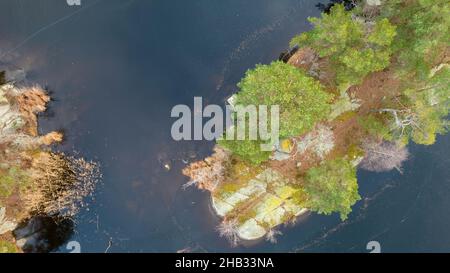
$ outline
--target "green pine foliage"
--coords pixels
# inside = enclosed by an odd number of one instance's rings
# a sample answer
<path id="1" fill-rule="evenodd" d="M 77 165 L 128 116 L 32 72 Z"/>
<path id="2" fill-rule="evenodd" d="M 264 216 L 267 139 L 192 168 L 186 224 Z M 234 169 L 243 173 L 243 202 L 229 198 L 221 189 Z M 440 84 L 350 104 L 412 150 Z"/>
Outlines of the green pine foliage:
<path id="1" fill-rule="evenodd" d="M 222 147 L 230 151 L 235 155 L 239 157 L 245 161 L 257 165 L 262 163 L 268 160 L 271 154 L 271 151 L 262 151 L 260 145 L 264 142 L 255 140 L 227 140 L 221 139 L 223 140 L 218 140 L 218 144 Z"/>
<path id="2" fill-rule="evenodd" d="M 322 58 L 328 59 L 336 76 L 335 80 L 336 86 L 345 91 L 348 86 L 361 83 L 368 74 L 390 67 L 388 72 L 394 72 L 396 77 L 402 83 L 381 99 L 380 108 L 364 113 L 353 112 L 359 115 L 357 122 L 368 136 L 394 142 L 406 142 L 410 140 L 419 144 L 429 145 L 434 143 L 437 135 L 448 132 L 448 118 L 450 102 L 450 65 L 443 63 L 443 52 L 448 49 L 450 42 L 450 2 L 443 0 L 391 0 L 382 2 L 378 15 L 364 17 L 364 9 L 360 8 L 353 15 L 338 4 L 333 6 L 329 14 L 322 14 L 321 18 L 309 18 L 315 28 L 292 39 L 291 46 L 310 47 Z M 313 129 L 315 124 L 327 118 L 330 112 L 330 103 L 332 97 L 319 82 L 307 75 L 305 71 L 281 62 L 275 62 L 269 65 L 258 65 L 255 69 L 249 70 L 238 86 L 240 90 L 236 98 L 236 104 L 245 105 L 280 105 L 280 138 L 286 138 L 300 135 Z M 362 155 L 362 148 L 355 144 L 349 148 L 349 153 L 345 158 L 329 159 L 306 171 L 303 182 L 294 197 L 297 203 L 307 208 L 322 214 L 339 213 L 342 220 L 347 219 L 353 205 L 360 199 L 356 174 L 356 168 L 348 158 L 353 159 Z M 262 152 L 260 148 L 261 141 L 233 141 L 221 140 L 218 144 L 228 149 L 247 162 L 258 164 L 265 162 L 270 156 L 271 152 Z"/>
<path id="3" fill-rule="evenodd" d="M 313 30 L 302 34 L 292 39 L 290 46 L 307 46 L 311 47 L 318 53 L 320 57 L 328 57 L 332 63 L 333 67 L 336 72 L 336 84 L 342 88 L 361 82 L 363 78 L 371 72 L 383 70 L 390 64 L 390 59 L 392 52 L 391 48 L 393 40 L 396 35 L 396 27 L 390 23 L 388 19 L 384 18 L 376 21 L 372 24 L 367 24 L 361 19 L 353 18 L 351 13 L 345 10 L 344 5 L 338 4 L 332 7 L 329 14 L 324 13 L 321 18 L 308 18 L 314 26 Z"/>
<path id="4" fill-rule="evenodd" d="M 406 4 L 404 0 L 393 0 L 387 1 L 383 10 L 382 16 L 390 18 L 396 22 L 398 35 L 395 38 L 393 50 L 398 54 L 398 64 L 403 74 L 410 73 L 423 79 L 426 79 L 439 53 L 450 44 L 450 3 L 446 0 L 416 0 L 410 1 Z"/>
<path id="5" fill-rule="evenodd" d="M 435 76 L 430 79 L 425 87 L 418 89 L 407 89 L 404 93 L 414 118 L 414 124 L 408 128 L 408 135 L 416 144 L 430 145 L 435 143 L 437 133 L 438 134 L 447 134 L 449 122 L 447 118 L 449 113 L 450 101 L 450 69 L 447 67 L 442 69 Z"/>
<path id="6" fill-rule="evenodd" d="M 249 70 L 244 78 L 238 85 L 240 90 L 236 98 L 236 104 L 245 106 L 250 105 L 278 105 L 280 108 L 280 137 L 284 138 L 301 134 L 313 128 L 316 122 L 326 118 L 330 111 L 330 102 L 333 97 L 324 90 L 320 82 L 305 74 L 305 72 L 283 62 L 277 61 L 267 65 L 257 65 L 255 69 Z"/>
<path id="7" fill-rule="evenodd" d="M 308 208 L 319 213 L 328 215 L 334 212 L 339 212 L 342 220 L 347 219 L 348 215 L 351 211 L 351 207 L 360 199 L 360 195 L 358 193 L 358 185 L 356 175 L 356 168 L 349 161 L 342 159 L 338 159 L 334 160 L 326 161 L 318 167 L 312 168 L 307 172 L 305 187 L 305 191 L 308 197 L 307 201 L 306 201 Z"/>
<path id="8" fill-rule="evenodd" d="M 389 141 L 391 141 L 393 138 L 391 133 L 391 129 L 385 124 L 383 120 L 379 119 L 372 115 L 367 115 L 369 116 L 358 117 L 358 122 L 361 127 L 370 135 L 375 137 Z"/>
<path id="9" fill-rule="evenodd" d="M 330 102 L 333 96 L 326 92 L 318 81 L 309 76 L 307 76 L 305 72 L 283 62 L 277 61 L 267 65 L 257 65 L 255 69 L 247 71 L 246 75 L 238 85 L 240 89 L 236 97 L 236 105 L 246 106 L 251 105 L 267 105 L 270 111 L 270 106 L 275 105 L 279 106 L 280 113 L 279 117 L 280 133 L 280 138 L 284 138 L 292 136 L 297 136 L 313 128 L 317 122 L 326 118 L 330 111 Z M 231 151 L 243 159 L 252 163 L 258 164 L 267 160 L 272 152 L 261 151 L 260 146 L 263 142 L 259 140 L 250 140 L 222 140 L 218 141 L 219 145 Z M 269 118 L 267 128 L 271 128 Z"/>

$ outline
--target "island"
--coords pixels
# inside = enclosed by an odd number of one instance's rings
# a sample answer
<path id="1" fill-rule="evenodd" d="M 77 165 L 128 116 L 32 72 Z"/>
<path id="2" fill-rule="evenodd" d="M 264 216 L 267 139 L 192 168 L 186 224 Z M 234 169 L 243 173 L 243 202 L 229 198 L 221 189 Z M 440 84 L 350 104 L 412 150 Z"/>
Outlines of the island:
<path id="1" fill-rule="evenodd" d="M 25 72 L 21 70 L 0 72 L 0 248 L 0 253 L 23 252 L 48 252 L 58 247 L 70 236 L 70 229 L 65 228 L 73 224 L 73 218 L 84 205 L 84 198 L 92 194 L 95 186 L 101 177 L 98 164 L 51 150 L 49 146 L 63 141 L 63 134 L 59 132 L 51 132 L 44 135 L 38 135 L 38 115 L 46 110 L 50 97 L 44 89 L 37 85 L 26 85 L 21 81 Z"/>
<path id="2" fill-rule="evenodd" d="M 222 220 L 217 229 L 220 235 L 228 239 L 233 246 L 241 241 L 265 239 L 274 243 L 281 232 L 279 226 L 283 224 L 295 223 L 302 214 L 309 213 L 329 214 L 338 213 L 342 221 L 346 220 L 356 202 L 361 199 L 358 191 L 357 168 L 375 172 L 394 171 L 402 172 L 402 163 L 409 158 L 408 144 L 432 145 L 438 135 L 448 132 L 450 57 L 450 3 L 444 0 L 363 0 L 350 5 L 336 3 L 326 8 L 320 18 L 308 18 L 314 28 L 293 38 L 290 43 L 291 51 L 270 64 L 260 64 L 249 70 L 239 83 L 237 92 L 228 101 L 230 105 L 278 105 L 280 109 L 280 141 L 274 144 L 272 151 L 262 151 L 259 146 L 265 140 L 218 140 L 212 155 L 203 160 L 191 163 L 182 172 L 191 180 L 185 186 L 194 185 L 203 190 L 210 192 L 212 208 Z"/>

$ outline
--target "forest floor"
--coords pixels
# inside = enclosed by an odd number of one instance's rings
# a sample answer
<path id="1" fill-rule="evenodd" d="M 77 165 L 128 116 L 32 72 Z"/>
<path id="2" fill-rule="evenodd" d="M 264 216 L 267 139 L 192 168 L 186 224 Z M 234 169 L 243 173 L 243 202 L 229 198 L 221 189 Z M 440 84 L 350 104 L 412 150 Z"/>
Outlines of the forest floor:
<path id="1" fill-rule="evenodd" d="M 372 73 L 364 79 L 362 83 L 358 85 L 354 85 L 347 89 L 346 93 L 352 98 L 356 99 L 360 105 L 357 111 L 351 111 L 343 113 L 332 121 L 328 121 L 323 123 L 333 131 L 335 146 L 325 159 L 329 160 L 346 154 L 352 146 L 359 146 L 367 134 L 358 122 L 358 117 L 365 115 L 380 108 L 384 101 L 394 99 L 400 92 L 400 82 L 396 77 L 392 69 L 387 69 L 383 71 Z M 310 72 L 312 68 L 317 67 L 320 72 L 318 80 L 332 92 L 336 92 L 336 87 L 332 82 L 333 76 L 327 59 L 321 59 L 314 55 L 314 52 L 308 48 L 304 48 L 297 51 L 288 62 L 296 67 Z M 272 160 L 268 163 L 271 168 L 278 171 L 286 176 L 298 181 L 305 172 L 312 167 L 317 165 L 323 160 L 308 153 L 298 155 L 295 148 L 291 151 L 291 158 L 287 160 L 281 161 Z M 295 139 L 301 140 L 303 136 L 300 136 Z M 297 164 L 301 162 L 300 166 Z"/>

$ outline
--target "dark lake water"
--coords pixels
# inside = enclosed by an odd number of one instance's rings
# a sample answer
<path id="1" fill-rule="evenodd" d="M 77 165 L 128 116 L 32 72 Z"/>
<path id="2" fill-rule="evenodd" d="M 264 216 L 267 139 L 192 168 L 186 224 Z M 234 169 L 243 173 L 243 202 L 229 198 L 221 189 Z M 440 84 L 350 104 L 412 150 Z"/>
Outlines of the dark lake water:
<path id="1" fill-rule="evenodd" d="M 173 142 L 170 136 L 170 109 L 178 103 L 193 105 L 193 96 L 202 96 L 207 103 L 223 104 L 245 71 L 257 63 L 267 63 L 277 58 L 280 52 L 286 49 L 291 36 L 309 29 L 306 17 L 320 15 L 313 0 L 194 0 L 190 1 L 144 0 L 83 0 L 80 7 L 69 7 L 64 0 L 1 0 L 0 5 L 0 59 L 28 70 L 28 79 L 51 89 L 55 100 L 51 105 L 49 115 L 40 119 L 42 132 L 65 129 L 67 141 L 54 149 L 72 154 L 77 153 L 101 163 L 104 178 L 88 208 L 80 213 L 72 240 L 79 241 L 83 252 L 104 252 L 111 241 L 110 252 L 172 252 L 186 248 L 199 252 L 235 251 L 272 252 L 298 251 L 307 252 L 367 252 L 366 246 L 369 241 L 379 241 L 384 252 L 401 251 L 450 251 L 450 223 L 449 136 L 440 137 L 435 145 L 430 147 L 411 146 L 412 158 L 406 163 L 403 176 L 395 172 L 380 174 L 359 172 L 360 192 L 364 199 L 356 205 L 348 221 L 342 224 L 336 215 L 328 216 L 309 215 L 295 226 L 283 228 L 277 244 L 261 243 L 233 248 L 213 230 L 219 221 L 210 208 L 208 194 L 192 189 L 183 191 L 180 186 L 188 181 L 180 174 L 186 160 L 200 159 L 210 153 L 212 142 Z M 171 164 L 171 171 L 164 170 L 164 164 Z M 68 252 L 63 245 L 59 252 Z"/>

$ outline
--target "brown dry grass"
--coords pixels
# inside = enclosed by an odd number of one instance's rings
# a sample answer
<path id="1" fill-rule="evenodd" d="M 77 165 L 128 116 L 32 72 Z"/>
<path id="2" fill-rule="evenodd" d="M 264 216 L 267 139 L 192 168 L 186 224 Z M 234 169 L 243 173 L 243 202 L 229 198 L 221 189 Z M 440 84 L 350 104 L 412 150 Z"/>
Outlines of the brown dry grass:
<path id="1" fill-rule="evenodd" d="M 37 123 L 37 114 L 46 111 L 46 106 L 50 99 L 45 90 L 38 86 L 34 86 L 32 87 L 24 88 L 20 90 L 20 94 L 14 98 L 15 103 L 18 107 L 26 123 L 26 126 L 24 126 L 24 133 L 34 136 L 38 136 Z"/>
<path id="2" fill-rule="evenodd" d="M 32 214 L 54 215 L 71 217 L 75 215 L 80 208 L 84 206 L 83 199 L 93 193 L 94 188 L 101 176 L 98 165 L 92 162 L 88 162 L 82 159 L 78 159 L 59 154 L 47 152 L 41 152 L 34 158 L 31 169 L 32 173 L 31 178 L 32 182 L 28 189 L 22 193 L 22 198 L 24 202 L 26 211 Z"/>

